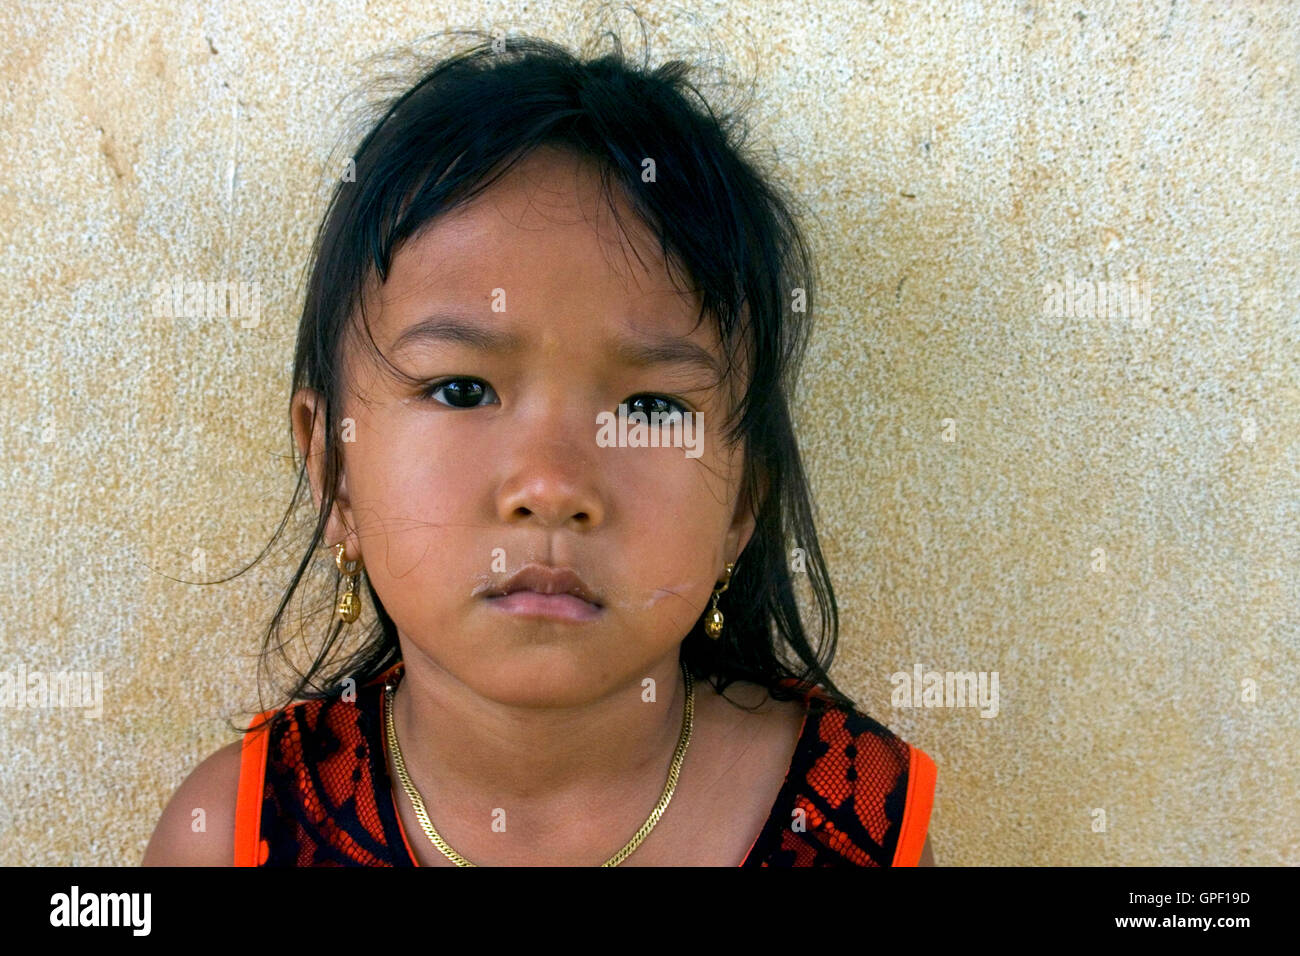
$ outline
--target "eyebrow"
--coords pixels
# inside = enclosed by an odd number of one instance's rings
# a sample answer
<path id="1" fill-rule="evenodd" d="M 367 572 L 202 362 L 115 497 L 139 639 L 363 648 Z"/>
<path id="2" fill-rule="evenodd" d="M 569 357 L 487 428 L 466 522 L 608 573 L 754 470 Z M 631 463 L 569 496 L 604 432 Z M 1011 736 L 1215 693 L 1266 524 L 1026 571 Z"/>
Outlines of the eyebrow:
<path id="1" fill-rule="evenodd" d="M 421 342 L 458 344 L 481 352 L 515 354 L 525 351 L 528 346 L 523 337 L 511 332 L 489 328 L 453 315 L 435 315 L 416 322 L 401 333 L 390 348 L 395 352 Z M 687 339 L 670 337 L 624 338 L 614 344 L 613 356 L 626 365 L 639 368 L 668 365 L 682 365 L 698 367 L 720 379 L 721 370 L 714 356 L 701 346 Z"/>

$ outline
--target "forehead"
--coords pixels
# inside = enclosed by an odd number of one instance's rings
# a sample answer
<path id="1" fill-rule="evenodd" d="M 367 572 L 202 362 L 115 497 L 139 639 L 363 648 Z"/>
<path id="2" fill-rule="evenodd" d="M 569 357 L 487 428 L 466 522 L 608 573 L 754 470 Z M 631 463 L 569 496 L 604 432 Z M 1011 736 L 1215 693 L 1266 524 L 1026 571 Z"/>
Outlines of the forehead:
<path id="1" fill-rule="evenodd" d="M 590 331 L 593 324 L 624 332 L 688 338 L 714 352 L 720 344 L 712 321 L 699 321 L 699 296 L 684 287 L 689 281 L 682 269 L 671 272 L 654 233 L 639 219 L 616 182 L 606 193 L 595 165 L 555 148 L 542 148 L 528 156 L 470 202 L 439 216 L 403 245 L 394 257 L 388 279 L 380 289 L 376 339 L 391 348 L 417 323 L 435 312 L 449 310 L 477 318 L 482 326 L 503 329 L 513 325 L 521 336 L 559 326 Z"/>

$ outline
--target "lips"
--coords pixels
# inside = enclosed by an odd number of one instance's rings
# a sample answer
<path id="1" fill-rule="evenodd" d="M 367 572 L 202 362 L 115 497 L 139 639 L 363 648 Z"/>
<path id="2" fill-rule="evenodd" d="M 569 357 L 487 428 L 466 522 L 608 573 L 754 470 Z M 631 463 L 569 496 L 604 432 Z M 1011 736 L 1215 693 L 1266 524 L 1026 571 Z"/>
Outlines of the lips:
<path id="1" fill-rule="evenodd" d="M 590 588 L 572 568 L 559 568 L 534 563 L 523 567 L 499 586 L 486 591 L 486 596 L 490 598 L 506 597 L 520 592 L 532 592 L 538 595 L 551 596 L 568 595 L 598 609 L 604 607 L 599 595 Z M 554 607 L 563 607 L 565 602 L 553 602 Z"/>
<path id="2" fill-rule="evenodd" d="M 503 596 L 488 597 L 488 604 L 496 610 L 519 617 L 538 618 L 567 623 L 579 623 L 593 620 L 603 615 L 603 609 L 579 597 L 569 594 L 544 594 L 528 590 L 519 590 Z"/>

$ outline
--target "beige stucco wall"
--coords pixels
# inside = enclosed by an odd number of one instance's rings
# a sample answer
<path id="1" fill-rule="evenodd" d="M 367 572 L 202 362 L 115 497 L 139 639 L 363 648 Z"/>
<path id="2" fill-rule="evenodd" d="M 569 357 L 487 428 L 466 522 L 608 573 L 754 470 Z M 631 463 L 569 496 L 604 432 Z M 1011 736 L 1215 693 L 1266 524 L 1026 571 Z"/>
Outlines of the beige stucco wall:
<path id="1" fill-rule="evenodd" d="M 940 776 L 930 835 L 940 864 L 1300 864 L 1297 667 L 1300 626 L 1300 303 L 1292 271 L 1300 260 L 1299 29 L 1285 3 L 1184 4 L 1077 3 L 950 4 L 699 3 L 695 25 L 646 4 L 655 57 L 711 42 L 742 72 L 759 69 L 758 137 L 778 148 L 787 178 L 822 218 L 808 225 L 821 260 L 823 316 L 798 407 L 845 628 L 834 676 L 869 712 L 936 758 Z M 169 794 L 202 757 L 231 739 L 221 724 L 257 705 L 253 652 L 298 554 L 286 546 L 231 584 L 200 588 L 170 580 L 227 577 L 258 556 L 289 500 L 287 389 L 301 273 L 343 125 L 337 102 L 364 74 L 350 68 L 364 56 L 450 25 L 586 38 L 568 6 L 378 2 L 359 4 L 8 3 L 0 9 L 5 90 L 0 155 L 3 477 L 7 530 L 1 568 L 12 598 L 0 622 L 0 669 L 101 671 L 103 716 L 56 708 L 0 710 L 0 864 L 135 864 Z M 260 282 L 260 321 L 153 318 L 151 286 L 178 276 Z M 998 672 L 999 709 L 891 707 L 891 673 L 924 670 Z M 1133 277 L 1150 314 L 1044 315 L 1045 285 L 1067 278 Z"/>

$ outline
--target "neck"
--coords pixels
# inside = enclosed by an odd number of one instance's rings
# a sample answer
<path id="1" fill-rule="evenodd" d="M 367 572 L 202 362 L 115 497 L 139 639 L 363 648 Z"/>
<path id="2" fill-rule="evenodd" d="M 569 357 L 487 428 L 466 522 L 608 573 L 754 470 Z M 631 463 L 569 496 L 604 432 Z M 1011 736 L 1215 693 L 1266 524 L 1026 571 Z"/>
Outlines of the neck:
<path id="1" fill-rule="evenodd" d="M 640 674 L 597 692 L 588 700 L 556 706 L 524 706 L 492 699 L 477 692 L 403 640 L 404 673 L 393 700 L 393 722 L 407 770 L 436 823 L 440 814 L 487 820 L 492 808 L 505 807 L 515 820 L 591 817 L 595 806 L 609 807 L 623 797 L 641 802 L 648 791 L 654 794 L 648 809 L 662 790 L 682 729 L 687 692 L 676 649 Z M 643 679 L 653 678 L 657 700 L 643 701 Z"/>

